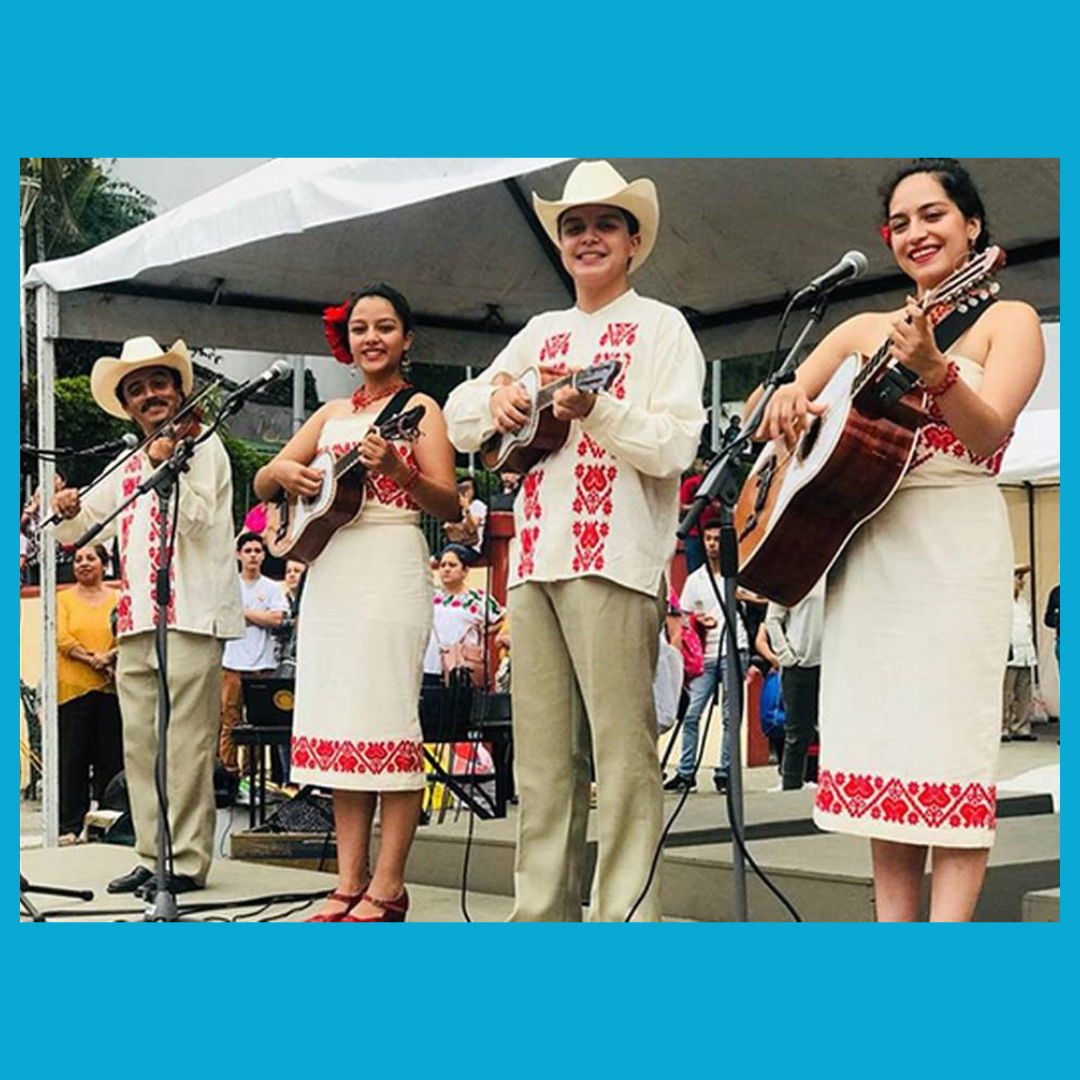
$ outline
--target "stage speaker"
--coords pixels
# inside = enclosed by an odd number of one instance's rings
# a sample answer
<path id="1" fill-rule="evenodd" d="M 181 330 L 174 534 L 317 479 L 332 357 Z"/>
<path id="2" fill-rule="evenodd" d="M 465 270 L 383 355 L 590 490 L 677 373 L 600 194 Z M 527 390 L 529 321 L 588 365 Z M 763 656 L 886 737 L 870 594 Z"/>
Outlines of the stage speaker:
<path id="1" fill-rule="evenodd" d="M 315 833 L 324 834 L 333 830 L 334 825 L 332 800 L 330 796 L 318 793 L 313 788 L 304 787 L 297 795 L 281 804 L 267 819 L 264 824 L 252 831 L 257 832 L 284 833 Z"/>

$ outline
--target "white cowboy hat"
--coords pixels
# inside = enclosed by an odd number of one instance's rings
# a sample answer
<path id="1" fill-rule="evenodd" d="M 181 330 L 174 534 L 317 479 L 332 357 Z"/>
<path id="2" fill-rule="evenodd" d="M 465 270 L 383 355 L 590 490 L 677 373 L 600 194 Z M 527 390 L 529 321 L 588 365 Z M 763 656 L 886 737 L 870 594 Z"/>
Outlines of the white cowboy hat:
<path id="1" fill-rule="evenodd" d="M 640 245 L 629 266 L 629 272 L 635 272 L 647 259 L 656 241 L 659 223 L 659 208 L 656 187 L 651 179 L 642 178 L 629 183 L 606 161 L 583 161 L 576 166 L 567 179 L 561 200 L 548 201 L 533 192 L 533 208 L 553 243 L 559 246 L 558 222 L 561 214 L 571 207 L 589 205 L 611 205 L 634 214 L 640 225 Z"/>
<path id="2" fill-rule="evenodd" d="M 180 373 L 181 389 L 185 397 L 190 395 L 194 380 L 192 364 L 187 346 L 180 338 L 165 352 L 152 337 L 142 336 L 129 339 L 124 342 L 120 357 L 101 357 L 96 361 L 91 374 L 91 389 L 94 399 L 103 410 L 114 416 L 125 419 L 129 418 L 117 394 L 118 387 L 123 379 L 135 370 L 147 367 L 163 367 L 172 369 Z"/>

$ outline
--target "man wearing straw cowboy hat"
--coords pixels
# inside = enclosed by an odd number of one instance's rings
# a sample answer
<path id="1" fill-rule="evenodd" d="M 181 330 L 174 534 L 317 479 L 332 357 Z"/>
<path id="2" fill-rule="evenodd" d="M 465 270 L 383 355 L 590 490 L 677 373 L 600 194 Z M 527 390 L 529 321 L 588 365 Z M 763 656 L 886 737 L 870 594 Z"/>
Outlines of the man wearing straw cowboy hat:
<path id="1" fill-rule="evenodd" d="M 593 395 L 566 386 L 555 393 L 555 416 L 572 423 L 566 444 L 528 471 L 515 502 L 516 534 L 510 557 L 510 607 L 514 654 L 513 703 L 516 772 L 520 797 L 514 921 L 579 921 L 592 753 L 598 790 L 598 859 L 589 913 L 594 920 L 659 919 L 659 881 L 645 891 L 661 830 L 662 792 L 655 744 L 656 722 L 652 685 L 664 606 L 664 571 L 675 545 L 679 477 L 694 457 L 705 416 L 701 401 L 705 363 L 683 315 L 676 309 L 636 294 L 628 279 L 646 261 L 657 237 L 659 210 L 655 186 L 648 178 L 628 183 L 608 162 L 578 163 L 555 202 L 533 197 L 534 209 L 575 284 L 575 307 L 535 316 L 480 376 L 456 388 L 445 407 L 451 439 L 460 451 L 476 450 L 491 433 L 521 429 L 527 418 L 530 399 L 514 380 L 532 365 L 551 376 L 615 359 L 620 371 L 607 391 Z"/>
<path id="2" fill-rule="evenodd" d="M 215 434 L 197 448 L 178 484 L 179 500 L 170 507 L 169 527 L 177 530 L 171 570 L 171 600 L 166 613 L 168 680 L 171 705 L 168 740 L 168 797 L 174 868 L 171 892 L 203 888 L 212 858 L 214 827 L 213 774 L 220 706 L 222 641 L 243 635 L 243 627 L 233 551 L 231 466 L 222 444 Z M 160 557 L 160 511 L 157 494 L 150 492 L 137 499 L 101 536 L 118 535 L 122 591 L 117 606 L 117 688 L 122 712 L 125 768 L 140 862 L 133 870 L 108 884 L 109 893 L 151 892 L 157 847 L 158 806 L 153 773 L 157 741 L 156 574 Z M 107 414 L 133 420 L 146 438 L 175 417 L 193 388 L 193 371 L 186 344 L 180 339 L 165 351 L 150 336 L 126 340 L 120 357 L 100 357 L 91 372 L 91 388 L 95 401 Z M 81 499 L 76 489 L 62 489 L 54 498 L 54 509 L 66 519 L 56 530 L 60 540 L 71 540 L 106 518 L 173 451 L 175 434 L 170 430 L 135 453 Z"/>

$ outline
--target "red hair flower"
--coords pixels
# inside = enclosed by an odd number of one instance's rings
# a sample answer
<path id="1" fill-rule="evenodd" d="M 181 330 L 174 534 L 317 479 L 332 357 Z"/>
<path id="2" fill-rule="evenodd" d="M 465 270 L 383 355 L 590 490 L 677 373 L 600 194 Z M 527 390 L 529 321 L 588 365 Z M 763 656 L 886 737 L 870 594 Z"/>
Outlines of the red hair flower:
<path id="1" fill-rule="evenodd" d="M 880 227 L 878 231 L 884 242 L 887 246 L 891 247 L 891 228 L 886 224 Z"/>
<path id="2" fill-rule="evenodd" d="M 332 354 L 338 362 L 349 365 L 353 364 L 353 357 L 349 348 L 347 324 L 351 306 L 347 301 L 341 305 L 326 307 L 323 312 L 323 320 L 324 332 Z"/>

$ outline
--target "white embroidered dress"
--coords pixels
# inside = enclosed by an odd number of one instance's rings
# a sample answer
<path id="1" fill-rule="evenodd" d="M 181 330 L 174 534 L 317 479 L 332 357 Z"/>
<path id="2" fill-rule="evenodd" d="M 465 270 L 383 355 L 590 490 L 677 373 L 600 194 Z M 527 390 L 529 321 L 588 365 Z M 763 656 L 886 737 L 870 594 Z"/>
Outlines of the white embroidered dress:
<path id="1" fill-rule="evenodd" d="M 418 527 L 420 516 L 418 504 L 387 477 L 368 478 L 364 507 L 358 519 L 338 530 L 307 572 L 297 650 L 297 677 L 290 775 L 296 783 L 355 790 L 406 790 L 424 787 L 422 740 L 418 712 L 423 659 L 432 622 L 432 587 L 427 543 Z M 386 402 L 378 402 L 362 413 L 325 422 L 319 441 L 320 450 L 331 446 L 338 457 L 359 443 Z M 411 447 L 397 443 L 398 453 L 414 464 Z"/>
<path id="2" fill-rule="evenodd" d="M 821 668 L 821 756 L 814 817 L 820 828 L 915 844 L 952 847 L 989 847 L 993 842 L 1003 676 L 1010 634 L 1013 551 L 1005 504 L 995 481 L 1005 446 L 989 458 L 973 457 L 934 409 L 936 420 L 922 429 L 908 474 L 884 509 L 860 529 L 828 577 Z M 983 376 L 980 364 L 955 355 L 963 380 L 977 389 Z"/>

